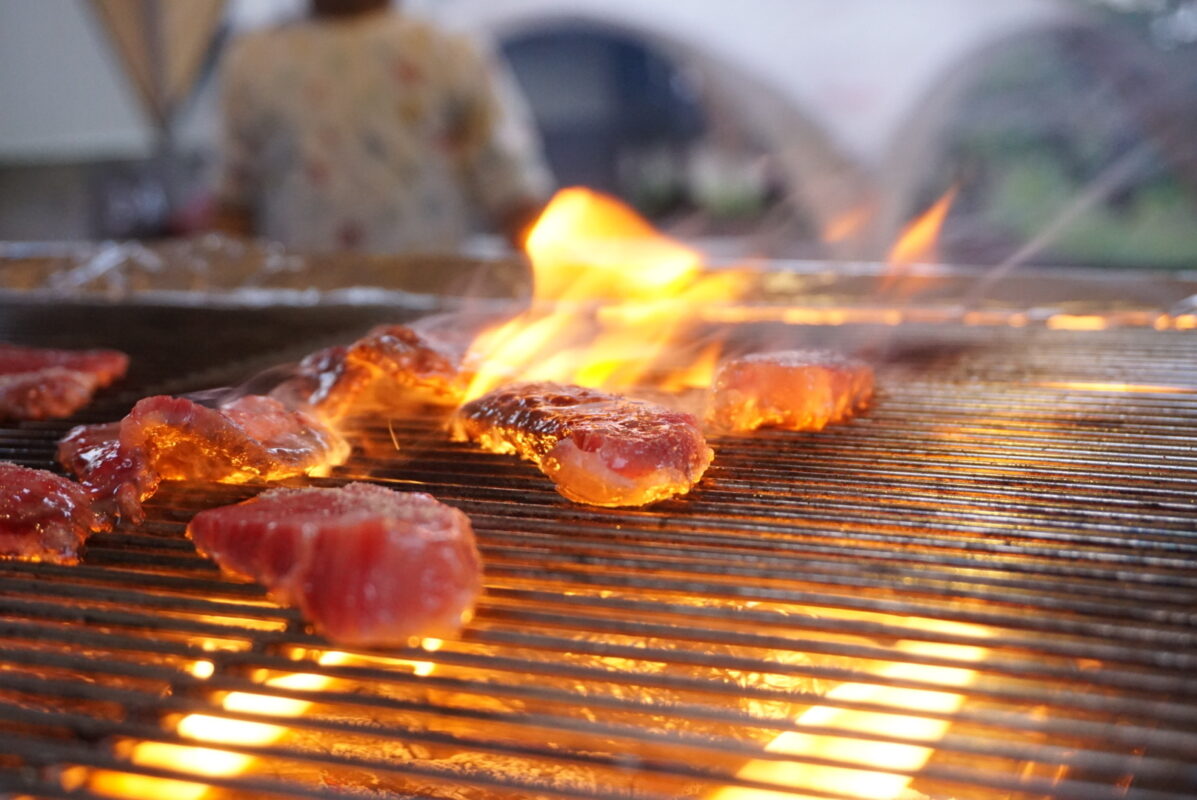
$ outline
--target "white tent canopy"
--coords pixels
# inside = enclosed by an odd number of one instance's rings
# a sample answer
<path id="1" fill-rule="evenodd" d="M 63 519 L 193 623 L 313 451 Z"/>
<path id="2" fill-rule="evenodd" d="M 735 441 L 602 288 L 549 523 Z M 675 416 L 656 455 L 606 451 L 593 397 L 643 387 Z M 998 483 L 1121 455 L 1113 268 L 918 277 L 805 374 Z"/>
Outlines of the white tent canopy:
<path id="1" fill-rule="evenodd" d="M 438 15 L 454 25 L 499 36 L 563 20 L 591 21 L 620 27 L 682 47 L 733 68 L 775 90 L 823 130 L 849 158 L 867 167 L 882 162 L 920 99 L 980 49 L 1018 33 L 1063 24 L 1074 19 L 1073 6 L 1054 0 L 1003 0 L 997 4 L 967 0 L 745 0 L 734 3 L 717 0 L 655 3 L 638 0 L 444 0 L 434 6 Z"/>
<path id="2" fill-rule="evenodd" d="M 190 94 L 198 77 L 200 68 L 224 11 L 225 0 L 189 0 L 182 2 L 165 3 L 158 0 L 92 0 L 93 7 L 121 58 L 126 74 L 137 90 L 144 108 L 158 125 L 164 126 L 180 103 Z"/>
<path id="3" fill-rule="evenodd" d="M 759 0 L 690 0 L 668 3 L 621 0 L 426 0 L 406 3 L 460 27 L 497 36 L 556 20 L 577 19 L 616 25 L 700 53 L 773 90 L 821 131 L 848 160 L 870 169 L 887 160 L 896 139 L 929 91 L 982 47 L 1023 31 L 1063 24 L 1072 17 L 1072 6 L 1061 0 L 1004 0 L 996 4 L 969 0 Z M 9 111 L 0 116 L 0 160 L 84 156 L 116 151 L 128 155 L 145 152 L 153 136 L 147 125 L 189 89 L 204 46 L 219 17 L 220 0 L 0 0 L 5 24 L 0 25 L 0 100 Z M 296 0 L 232 0 L 229 17 L 235 24 L 261 22 L 302 7 Z M 168 67 L 161 81 L 151 74 L 154 60 L 146 25 L 157 18 L 167 39 L 160 61 Z"/>
<path id="4" fill-rule="evenodd" d="M 657 43 L 701 73 L 716 99 L 774 152 L 797 200 L 824 230 L 829 221 L 866 204 L 874 210 L 872 240 L 856 242 L 867 255 L 894 235 L 954 97 L 995 48 L 1023 34 L 1083 24 L 1076 5 L 1065 0 L 1004 0 L 997 4 L 967 0 L 773 0 L 689 0 L 667 3 L 621 0 L 410 0 L 404 3 L 449 25 L 497 39 L 566 21 L 612 26 Z M 0 160 L 78 160 L 151 155 L 162 125 L 190 91 L 211 36 L 222 18 L 223 0 L 2 0 L 4 19 L 0 39 Z M 226 18 L 236 29 L 302 12 L 302 0 L 229 0 Z M 211 144 L 217 123 L 210 90 L 174 128 L 180 140 L 189 147 Z"/>
<path id="5" fill-rule="evenodd" d="M 876 256 L 881 243 L 892 241 L 904 218 L 919 176 L 957 92 L 967 87 L 968 75 L 984 66 L 984 56 L 1022 34 L 1086 24 L 1074 5 L 1058 0 L 1004 0 L 997 4 L 972 0 L 745 0 L 735 3 L 713 0 L 661 3 L 625 0 L 443 0 L 434 6 L 440 18 L 457 27 L 501 38 L 567 22 L 611 26 L 654 42 L 700 73 L 713 100 L 761 138 L 787 177 L 794 198 L 821 228 L 863 207 L 871 208 L 869 230 L 842 245 L 841 257 Z"/>

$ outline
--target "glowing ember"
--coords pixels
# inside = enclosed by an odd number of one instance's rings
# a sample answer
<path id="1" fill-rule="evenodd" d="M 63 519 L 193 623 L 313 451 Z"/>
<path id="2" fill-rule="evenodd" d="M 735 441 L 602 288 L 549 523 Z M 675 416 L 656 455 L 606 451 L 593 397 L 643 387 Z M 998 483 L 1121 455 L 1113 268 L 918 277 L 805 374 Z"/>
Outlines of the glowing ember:
<path id="1" fill-rule="evenodd" d="M 280 740 L 289 730 L 286 726 L 203 714 L 187 714 L 176 723 L 176 731 L 181 737 L 196 741 L 196 745 L 145 741 L 133 745 L 128 761 L 141 767 L 173 770 L 190 774 L 198 779 L 236 776 L 246 771 L 254 762 L 255 756 L 224 750 L 221 746 L 265 746 Z M 95 793 L 113 797 L 134 799 L 168 797 L 174 800 L 200 800 L 212 787 L 203 783 L 99 770 L 90 777 L 88 788 Z M 221 707 L 228 712 L 290 718 L 300 717 L 313 705 L 309 700 L 246 692 L 230 692 L 221 701 Z M 419 676 L 431 675 L 436 668 L 433 662 L 377 657 L 357 657 L 340 651 L 327 651 L 317 658 L 321 666 L 364 663 L 408 670 Z M 284 690 L 307 692 L 320 691 L 335 681 L 332 677 L 310 673 L 289 673 L 271 678 L 258 677 L 263 686 Z M 210 661 L 199 661 L 192 665 L 191 673 L 206 679 L 214 672 Z M 441 647 L 443 641 L 429 638 L 422 641 L 422 648 L 432 653 Z"/>
<path id="2" fill-rule="evenodd" d="M 933 745 L 943 737 L 951 724 L 947 720 L 930 717 L 955 713 L 965 701 L 962 694 L 890 686 L 884 684 L 917 681 L 948 687 L 966 687 L 976 679 L 975 669 L 893 662 L 874 670 L 880 683 L 845 683 L 828 692 L 827 698 L 850 704 L 866 703 L 891 708 L 885 712 L 865 711 L 829 705 L 811 707 L 796 720 L 799 726 L 840 730 L 843 735 L 817 735 L 794 731 L 783 733 L 767 745 L 766 751 L 814 761 L 825 760 L 844 765 L 758 760 L 750 761 L 736 773 L 739 779 L 774 783 L 797 790 L 798 794 L 729 787 L 715 793 L 711 800 L 771 800 L 775 798 L 813 798 L 828 793 L 871 800 L 892 800 L 899 797 L 911 781 L 912 773 L 922 768 L 934 752 Z M 956 660 L 967 663 L 980 663 L 989 651 L 984 647 L 903 640 L 894 649 L 902 655 Z M 989 634 L 985 628 L 930 619 L 913 621 L 925 629 L 982 639 Z M 869 740 L 858 736 L 887 736 L 926 744 L 911 744 Z M 803 790 L 817 793 L 813 795 L 800 794 Z"/>
<path id="3" fill-rule="evenodd" d="M 1191 386 L 1160 385 L 1152 384 L 1136 384 L 1119 382 L 1063 381 L 1061 382 L 1042 382 L 1035 385 L 1046 388 L 1063 389 L 1081 391 L 1118 393 L 1158 393 L 1162 394 L 1185 393 L 1197 393 L 1197 387 Z"/>
<path id="4" fill-rule="evenodd" d="M 201 679 L 206 679 L 212 676 L 214 673 L 215 666 L 213 662 L 206 660 L 201 660 L 193 663 L 189 669 L 192 675 Z"/>
<path id="5" fill-rule="evenodd" d="M 614 390 L 645 383 L 658 357 L 674 344 L 681 327 L 707 305 L 735 300 L 747 282 L 747 273 L 728 271 L 702 275 L 701 255 L 662 235 L 626 206 L 611 198 L 579 188 L 563 190 L 550 203 L 530 233 L 527 247 L 535 275 L 534 303 L 531 311 L 478 337 L 471 349 L 467 363 L 480 365 L 465 398 L 474 399 L 504 383 L 516 381 L 553 381 Z M 686 384 L 708 382 L 715 359 L 707 358 L 705 376 L 692 374 L 703 367 L 690 365 Z"/>
<path id="6" fill-rule="evenodd" d="M 1083 315 L 1057 314 L 1047 319 L 1047 327 L 1051 329 L 1064 330 L 1101 330 L 1108 328 L 1108 321 L 1104 316 L 1094 315 Z"/>

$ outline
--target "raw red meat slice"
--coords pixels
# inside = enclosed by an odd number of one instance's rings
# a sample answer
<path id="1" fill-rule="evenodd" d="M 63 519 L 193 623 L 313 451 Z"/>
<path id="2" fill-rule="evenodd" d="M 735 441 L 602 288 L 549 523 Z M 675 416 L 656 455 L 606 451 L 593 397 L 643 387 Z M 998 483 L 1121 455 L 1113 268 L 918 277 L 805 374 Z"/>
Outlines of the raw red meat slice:
<path id="1" fill-rule="evenodd" d="M 74 563 L 78 557 L 78 548 L 92 532 L 104 529 L 104 522 L 91 508 L 87 494 L 82 487 L 67 479 L 46 471 L 23 467 L 7 462 L 0 463 L 0 556 L 61 563 Z"/>
<path id="2" fill-rule="evenodd" d="M 94 375 L 99 386 L 106 386 L 124 375 L 128 366 L 128 356 L 118 351 L 110 350 L 60 350 L 29 347 L 0 343 L 0 374 L 26 373 L 53 367 L 62 368 Z"/>
<path id="3" fill-rule="evenodd" d="M 32 372 L 4 375 L 0 374 L 0 419 L 36 420 L 67 417 L 89 403 L 97 387 L 96 379 L 92 375 L 59 367 L 51 367 Z"/>
<path id="4" fill-rule="evenodd" d="M 184 398 L 157 396 L 140 400 L 114 431 L 113 426 L 84 426 L 72 430 L 59 446 L 59 461 L 78 477 L 92 495 L 98 509 L 106 513 L 118 512 L 136 522 L 142 518 L 140 503 L 155 492 L 160 480 L 187 480 L 237 483 L 255 480 L 269 481 L 302 474 L 319 474 L 347 459 L 350 447 L 341 436 L 303 412 L 289 410 L 273 398 L 250 394 L 213 410 Z"/>
<path id="5" fill-rule="evenodd" d="M 471 616 L 481 585 L 481 564 L 467 516 L 423 493 L 402 493 L 371 484 L 353 483 L 340 488 L 272 489 L 245 503 L 199 512 L 187 529 L 200 552 L 214 559 L 227 572 L 262 582 L 278 602 L 296 606 L 319 632 L 338 644 L 378 646 L 406 644 L 411 637 L 454 635 Z"/>
<path id="6" fill-rule="evenodd" d="M 451 403 L 459 399 L 466 381 L 460 369 L 463 351 L 436 337 L 425 335 L 405 325 L 379 326 L 349 346 L 335 346 L 311 354 L 298 365 L 295 375 L 274 389 L 271 395 L 290 407 L 308 409 L 326 419 L 335 420 L 354 412 L 393 408 L 409 399 L 409 394 L 415 389 L 423 399 Z"/>
<path id="7" fill-rule="evenodd" d="M 0 419 L 43 419 L 69 416 L 89 402 L 96 391 L 124 375 L 129 359 L 121 352 L 106 350 L 71 351 L 23 347 L 0 343 Z"/>
<path id="8" fill-rule="evenodd" d="M 716 374 L 709 418 L 715 428 L 731 432 L 746 432 L 761 427 L 774 427 L 795 430 L 820 430 L 828 424 L 841 421 L 867 405 L 874 388 L 873 370 L 867 363 L 832 352 L 817 350 L 793 350 L 752 354 L 724 362 Z"/>
<path id="9" fill-rule="evenodd" d="M 605 506 L 638 506 L 688 492 L 707 469 L 713 456 L 693 416 L 653 404 L 577 386 L 549 383 L 525 383 L 500 388 L 463 406 L 454 417 L 451 430 L 455 439 L 473 441 L 494 452 L 515 453 L 537 464 L 564 496 L 577 502 Z"/>

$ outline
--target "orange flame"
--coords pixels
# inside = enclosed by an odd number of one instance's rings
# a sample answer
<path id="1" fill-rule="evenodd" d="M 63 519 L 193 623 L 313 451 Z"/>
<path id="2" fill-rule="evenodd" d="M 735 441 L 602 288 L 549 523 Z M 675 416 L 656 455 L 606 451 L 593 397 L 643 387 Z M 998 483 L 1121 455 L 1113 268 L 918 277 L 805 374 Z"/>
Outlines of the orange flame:
<path id="1" fill-rule="evenodd" d="M 528 235 L 527 249 L 535 271 L 535 298 L 542 301 L 599 300 L 619 301 L 648 300 L 675 293 L 691 282 L 703 263 L 699 254 L 660 234 L 628 207 L 613 198 L 579 188 L 572 188 L 558 192 Z"/>
<path id="2" fill-rule="evenodd" d="M 656 231 L 629 208 L 613 198 L 581 188 L 564 189 L 553 198 L 529 234 L 527 248 L 533 267 L 535 286 L 532 310 L 480 336 L 472 345 L 469 361 L 481 366 L 466 394 L 467 400 L 513 380 L 550 380 L 608 389 L 623 389 L 644 382 L 654 368 L 655 359 L 669 347 L 688 320 L 696 317 L 698 307 L 733 300 L 741 293 L 747 276 L 737 271 L 703 272 L 703 259 L 698 253 Z M 716 359 L 708 358 L 699 367 L 708 382 Z M 689 374 L 684 383 L 702 382 L 704 376 Z"/>
<path id="3" fill-rule="evenodd" d="M 889 290 L 900 287 L 911 266 L 920 263 L 930 263 L 937 260 L 937 245 L 940 233 L 956 196 L 957 187 L 953 186 L 919 217 L 905 227 L 887 256 L 886 261 L 890 267 L 882 281 L 881 290 Z"/>
<path id="4" fill-rule="evenodd" d="M 954 201 L 958 188 L 953 186 L 946 192 L 925 212 L 905 228 L 887 256 L 887 263 L 896 266 L 904 266 L 934 260 L 936 253 L 936 246 L 940 232 Z"/>
<path id="5" fill-rule="evenodd" d="M 833 217 L 825 226 L 821 234 L 821 240 L 825 243 L 834 244 L 846 241 L 861 232 L 872 217 L 873 209 L 870 204 L 861 204 Z"/>

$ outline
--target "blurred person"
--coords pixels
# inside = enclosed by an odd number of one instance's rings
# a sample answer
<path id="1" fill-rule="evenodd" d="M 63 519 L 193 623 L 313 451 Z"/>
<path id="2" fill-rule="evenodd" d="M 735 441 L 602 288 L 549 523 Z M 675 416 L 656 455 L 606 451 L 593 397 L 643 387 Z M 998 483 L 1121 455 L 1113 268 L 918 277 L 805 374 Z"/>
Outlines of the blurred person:
<path id="1" fill-rule="evenodd" d="M 263 32 L 249 34 L 234 42 L 223 66 L 223 133 L 216 227 L 230 233 L 264 236 L 297 251 L 360 250 L 378 252 L 457 250 L 481 215 L 517 246 L 550 191 L 551 181 L 518 96 L 505 76 L 466 41 L 390 9 L 388 0 L 311 0 L 309 18 Z"/>

